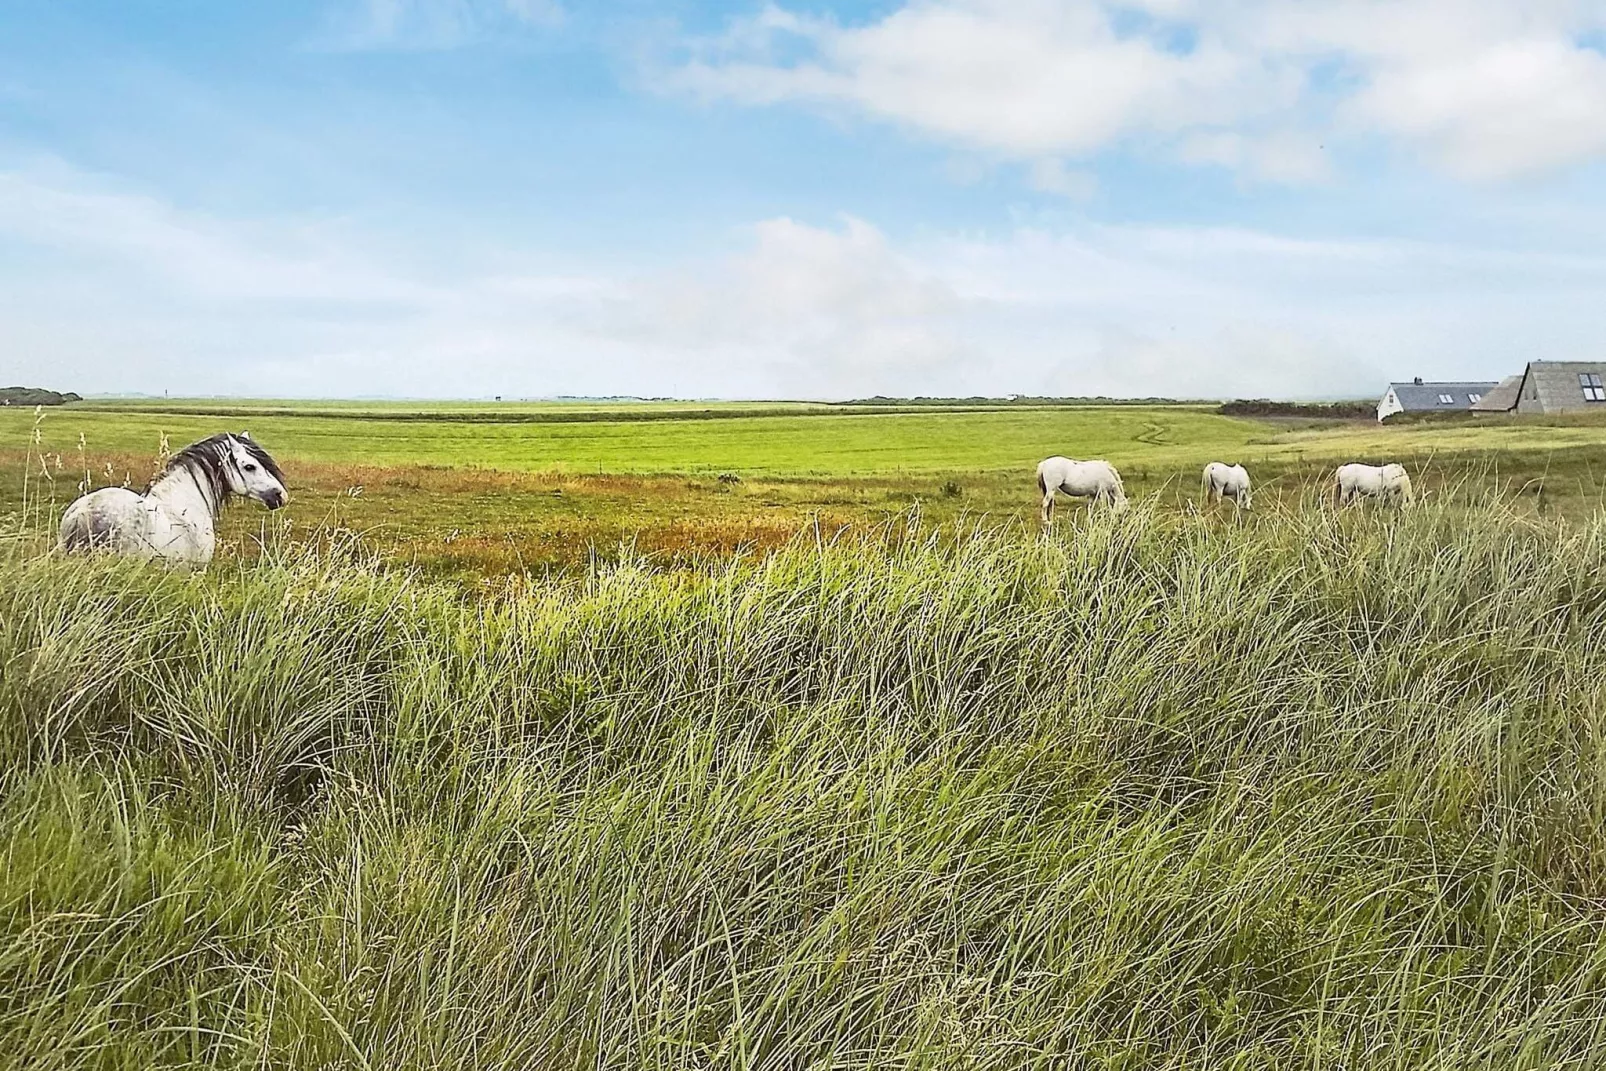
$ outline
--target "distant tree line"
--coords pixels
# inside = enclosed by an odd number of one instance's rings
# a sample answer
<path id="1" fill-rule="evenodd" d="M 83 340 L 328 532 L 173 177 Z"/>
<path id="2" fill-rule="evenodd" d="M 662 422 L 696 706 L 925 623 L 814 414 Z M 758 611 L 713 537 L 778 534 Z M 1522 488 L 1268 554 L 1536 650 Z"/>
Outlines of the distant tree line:
<path id="1" fill-rule="evenodd" d="M 922 396 L 901 398 L 878 395 L 839 403 L 844 406 L 893 408 L 922 406 L 956 408 L 1085 406 L 1217 405 L 1218 413 L 1231 416 L 1296 416 L 1314 418 L 1345 419 L 1376 418 L 1376 403 L 1367 400 L 1312 403 L 1276 401 L 1265 399 L 1240 399 L 1218 404 L 1215 399 L 1185 399 L 1158 397 L 1056 396 L 1013 395 L 1001 397 L 932 397 Z"/>
<path id="2" fill-rule="evenodd" d="M 445 420 L 455 423 L 517 424 L 587 423 L 592 422 L 621 423 L 708 420 L 734 420 L 773 417 L 807 418 L 840 415 L 840 411 L 826 406 L 804 408 L 793 403 L 751 408 L 726 407 L 690 409 L 656 408 L 603 408 L 568 411 L 555 409 L 528 411 L 491 409 L 342 411 L 338 414 L 341 420 L 389 422 L 433 422 Z M 303 407 L 166 405 L 101 402 L 96 412 L 153 413 L 224 417 L 303 416 L 313 411 Z M 853 410 L 861 416 L 905 412 L 908 406 L 875 407 L 863 406 Z"/>
<path id="3" fill-rule="evenodd" d="M 81 396 L 73 392 L 58 392 L 41 388 L 13 386 L 0 388 L 0 405 L 17 406 L 58 405 L 81 401 Z"/>
<path id="4" fill-rule="evenodd" d="M 838 404 L 850 406 L 908 407 L 913 406 L 948 407 L 989 407 L 1012 406 L 1032 407 L 1053 406 L 1109 406 L 1114 405 L 1137 406 L 1192 404 L 1211 404 L 1207 401 L 1154 397 L 1141 398 L 1097 396 L 1039 396 L 1013 395 L 1001 397 L 972 396 L 966 397 L 893 397 L 877 395 L 867 398 L 849 400 Z"/>
<path id="5" fill-rule="evenodd" d="M 1337 419 L 1376 419 L 1377 407 L 1375 402 L 1360 400 L 1323 403 L 1306 403 L 1279 401 L 1264 399 L 1238 399 L 1219 405 L 1218 412 L 1223 415 L 1253 417 L 1276 416 L 1290 416 Z"/>

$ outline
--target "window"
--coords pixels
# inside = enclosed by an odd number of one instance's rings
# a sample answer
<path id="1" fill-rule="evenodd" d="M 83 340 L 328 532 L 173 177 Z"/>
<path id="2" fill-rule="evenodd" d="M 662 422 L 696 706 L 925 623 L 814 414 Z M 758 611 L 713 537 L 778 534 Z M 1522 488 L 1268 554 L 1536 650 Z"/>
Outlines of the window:
<path id="1" fill-rule="evenodd" d="M 1474 393 L 1469 395 L 1469 399 L 1472 404 L 1478 404 L 1483 399 L 1481 394 Z"/>
<path id="2" fill-rule="evenodd" d="M 1580 373 L 1578 377 L 1585 401 L 1593 402 L 1606 402 L 1606 385 L 1602 385 L 1602 375 L 1594 373 Z"/>
<path id="3" fill-rule="evenodd" d="M 1453 396 L 1449 394 L 1440 394 L 1438 397 L 1439 404 L 1446 404 L 1444 405 L 1454 404 Z"/>

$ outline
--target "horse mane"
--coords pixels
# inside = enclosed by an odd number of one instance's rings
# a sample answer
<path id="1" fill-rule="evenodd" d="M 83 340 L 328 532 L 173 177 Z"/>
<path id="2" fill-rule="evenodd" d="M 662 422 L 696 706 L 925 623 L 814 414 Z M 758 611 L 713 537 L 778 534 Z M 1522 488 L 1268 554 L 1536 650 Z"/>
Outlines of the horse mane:
<path id="1" fill-rule="evenodd" d="M 219 433 L 188 445 L 173 455 L 146 491 L 168 475 L 181 470 L 187 471 L 210 491 L 210 499 L 220 507 L 229 494 L 229 484 L 224 470 L 231 456 L 231 446 L 240 446 L 283 485 L 286 478 L 279 466 L 265 450 L 244 434 Z"/>
<path id="2" fill-rule="evenodd" d="M 260 446 L 245 433 L 233 437 L 236 443 L 244 448 L 249 455 L 260 464 L 282 485 L 287 485 L 286 476 L 274 459 Z"/>

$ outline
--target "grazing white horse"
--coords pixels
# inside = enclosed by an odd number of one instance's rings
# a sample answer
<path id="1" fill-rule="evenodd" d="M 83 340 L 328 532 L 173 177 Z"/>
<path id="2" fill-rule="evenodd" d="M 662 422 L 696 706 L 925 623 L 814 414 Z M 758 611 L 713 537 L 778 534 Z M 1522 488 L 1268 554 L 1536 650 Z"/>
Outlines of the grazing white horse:
<path id="1" fill-rule="evenodd" d="M 1240 464 L 1228 465 L 1221 462 L 1212 462 L 1203 469 L 1202 484 L 1207 505 L 1212 499 L 1218 503 L 1224 498 L 1231 498 L 1238 509 L 1252 509 L 1251 481 L 1246 469 Z"/>
<path id="2" fill-rule="evenodd" d="M 69 505 L 62 518 L 59 543 L 63 550 L 104 549 L 132 557 L 205 566 L 215 553 L 215 524 L 229 496 L 250 497 L 275 510 L 289 499 L 281 469 L 267 453 L 243 432 L 237 435 L 223 433 L 195 442 L 175 455 L 143 495 L 126 488 L 103 488 L 82 496 Z"/>
<path id="3" fill-rule="evenodd" d="M 1128 502 L 1118 471 L 1105 460 L 1078 461 L 1059 456 L 1044 459 L 1037 467 L 1037 482 L 1042 495 L 1041 516 L 1043 525 L 1051 524 L 1056 493 L 1062 492 L 1070 496 L 1088 498 L 1090 511 L 1099 502 L 1107 503 L 1118 511 L 1126 508 Z"/>
<path id="4" fill-rule="evenodd" d="M 1341 505 L 1363 496 L 1386 499 L 1397 504 L 1410 504 L 1414 499 L 1411 481 L 1404 467 L 1396 463 L 1374 466 L 1356 463 L 1350 463 L 1339 467 L 1335 472 L 1333 487 L 1336 502 Z"/>

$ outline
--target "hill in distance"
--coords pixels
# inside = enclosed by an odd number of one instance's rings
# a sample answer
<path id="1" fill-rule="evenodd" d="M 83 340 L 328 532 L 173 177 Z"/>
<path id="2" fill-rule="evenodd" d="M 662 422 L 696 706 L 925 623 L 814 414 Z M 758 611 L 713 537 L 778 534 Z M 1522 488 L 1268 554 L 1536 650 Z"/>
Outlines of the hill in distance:
<path id="1" fill-rule="evenodd" d="M 58 392 L 42 388 L 11 386 L 0 388 L 0 405 L 17 406 L 58 405 L 81 401 L 81 396 L 73 392 Z"/>

